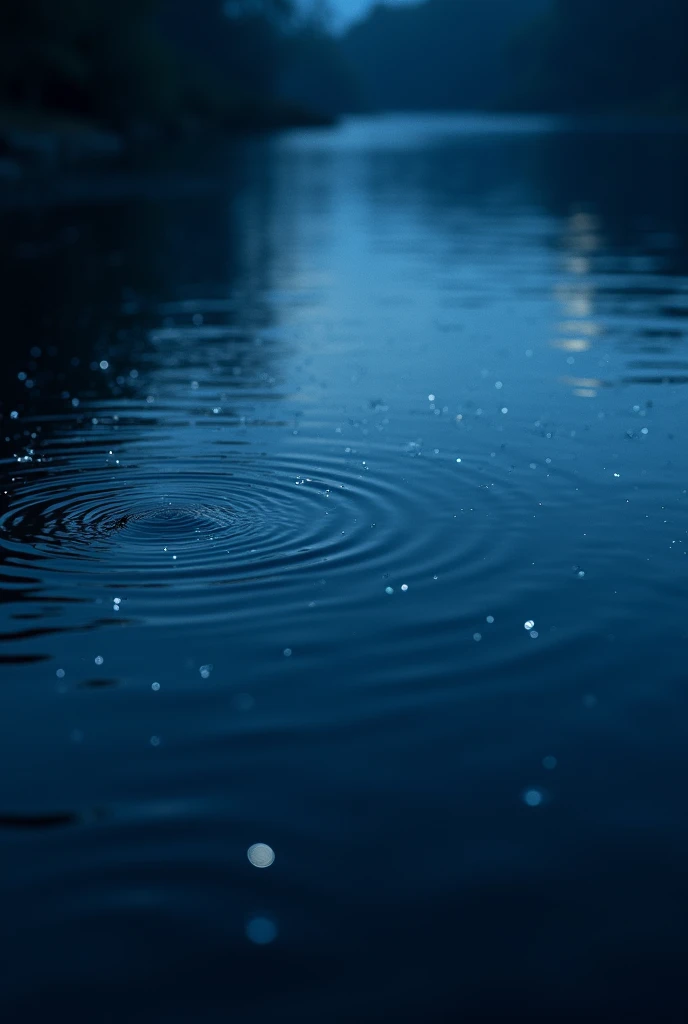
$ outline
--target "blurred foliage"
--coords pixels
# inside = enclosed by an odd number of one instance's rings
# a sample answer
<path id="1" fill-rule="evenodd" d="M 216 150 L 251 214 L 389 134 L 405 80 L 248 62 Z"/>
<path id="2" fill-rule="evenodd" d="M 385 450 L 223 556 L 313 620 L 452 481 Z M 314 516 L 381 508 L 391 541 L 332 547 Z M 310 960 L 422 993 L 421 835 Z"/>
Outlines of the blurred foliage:
<path id="1" fill-rule="evenodd" d="M 370 105 L 381 109 L 510 109 L 576 112 L 633 111 L 660 112 L 685 112 L 688 108 L 688 0 L 427 0 L 406 6 L 377 5 L 366 19 L 352 27 L 343 41 L 344 51 Z"/>
<path id="2" fill-rule="evenodd" d="M 0 104 L 27 112 L 70 112 L 132 135 L 197 130 L 204 125 L 235 127 L 260 127 L 309 118 L 305 113 L 275 101 L 275 90 L 286 45 L 285 33 L 294 15 L 290 0 L 49 0 L 2 0 L 0 7 Z"/>
<path id="3" fill-rule="evenodd" d="M 372 106 L 381 109 L 476 109 L 496 106 L 509 87 L 508 69 L 504 56 L 508 41 L 523 22 L 543 13 L 547 0 L 428 0 L 424 3 L 395 6 L 377 5 L 365 20 L 353 26 L 343 41 L 344 52 L 361 83 L 364 96 Z"/>
<path id="4" fill-rule="evenodd" d="M 326 119 L 340 112 L 368 109 L 526 109 L 564 111 L 686 111 L 688 107 L 688 0 L 469 0 L 420 0 L 416 4 L 378 5 L 340 40 L 329 32 L 328 0 L 279 0 L 0 0 L 0 105 L 23 111 L 77 115 L 135 137 L 164 132 L 188 134 L 211 127 L 247 128 Z"/>
<path id="5" fill-rule="evenodd" d="M 520 106 L 535 106 L 541 109 L 586 112 L 617 110 L 644 112 L 684 112 L 688 110 L 688 4 L 684 0 L 558 0 L 554 0 L 541 18 L 523 26 L 510 51 L 514 82 L 514 98 Z"/>

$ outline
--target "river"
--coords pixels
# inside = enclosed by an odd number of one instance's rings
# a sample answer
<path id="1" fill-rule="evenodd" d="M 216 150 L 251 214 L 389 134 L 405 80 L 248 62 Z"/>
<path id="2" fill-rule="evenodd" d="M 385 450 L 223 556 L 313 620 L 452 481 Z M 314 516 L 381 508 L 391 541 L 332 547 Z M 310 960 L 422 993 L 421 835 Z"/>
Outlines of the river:
<path id="1" fill-rule="evenodd" d="M 378 1022 L 680 1020 L 688 1011 L 685 978 L 688 591 L 688 389 L 688 135 L 659 126 L 468 116 L 374 118 L 247 142 L 190 170 L 123 173 L 63 183 L 50 199 L 2 205 L 0 255 L 4 343 L 0 533 L 0 843 L 5 1019 L 140 1022 Z"/>

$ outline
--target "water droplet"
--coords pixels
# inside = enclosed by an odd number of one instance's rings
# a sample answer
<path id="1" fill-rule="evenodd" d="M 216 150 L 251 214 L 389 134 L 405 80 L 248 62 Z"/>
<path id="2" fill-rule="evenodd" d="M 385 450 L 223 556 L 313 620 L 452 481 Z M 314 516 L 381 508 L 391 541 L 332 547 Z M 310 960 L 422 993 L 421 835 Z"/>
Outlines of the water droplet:
<path id="1" fill-rule="evenodd" d="M 385 593 L 388 595 L 392 595 L 394 593 L 394 589 L 390 586 L 389 586 L 385 589 Z"/>
<path id="2" fill-rule="evenodd" d="M 493 624 L 495 620 L 493 615 L 488 615 L 486 619 L 487 623 L 489 624 Z"/>
<path id="3" fill-rule="evenodd" d="M 261 869 L 271 867 L 275 860 L 275 853 L 269 845 L 262 843 L 256 843 L 249 847 L 247 854 L 249 861 L 253 866 Z"/>
<path id="4" fill-rule="evenodd" d="M 533 620 L 527 620 L 524 624 L 524 628 L 529 631 L 533 629 L 535 624 Z"/>
<path id="5" fill-rule="evenodd" d="M 401 589 L 403 592 L 407 592 L 409 588 L 407 584 L 402 584 Z"/>
<path id="6" fill-rule="evenodd" d="M 158 682 L 153 682 L 151 688 L 152 690 L 156 692 L 160 690 L 160 683 Z"/>
<path id="7" fill-rule="evenodd" d="M 276 924 L 270 918 L 264 917 L 254 917 L 246 924 L 246 937 L 253 943 L 257 945 L 268 945 L 277 939 L 278 931 Z"/>
<path id="8" fill-rule="evenodd" d="M 105 659 L 101 656 L 99 655 L 95 657 L 95 664 L 99 666 L 103 664 Z"/>
<path id="9" fill-rule="evenodd" d="M 108 361 L 104 359 L 105 360 L 101 360 L 99 365 L 101 370 L 107 370 L 109 367 L 109 363 Z"/>

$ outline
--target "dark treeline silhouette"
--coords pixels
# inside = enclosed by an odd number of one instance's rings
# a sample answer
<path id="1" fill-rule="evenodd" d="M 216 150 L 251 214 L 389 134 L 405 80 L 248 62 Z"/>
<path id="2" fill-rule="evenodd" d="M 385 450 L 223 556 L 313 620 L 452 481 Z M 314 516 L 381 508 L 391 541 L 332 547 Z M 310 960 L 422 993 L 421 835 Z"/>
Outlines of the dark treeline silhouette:
<path id="1" fill-rule="evenodd" d="M 379 4 L 340 40 L 327 31 L 326 2 L 305 7 L 297 0 L 4 0 L 0 5 L 0 150 L 5 124 L 37 117 L 60 118 L 113 130 L 124 137 L 154 139 L 324 121 L 341 112 L 395 109 L 436 110 L 447 109 L 680 112 L 688 111 L 688 3 L 684 0 L 466 0 L 424 0 L 406 5 Z"/>
<path id="2" fill-rule="evenodd" d="M 377 5 L 367 18 L 349 30 L 342 44 L 365 100 L 376 109 L 507 109 L 573 112 L 641 111 L 652 112 L 685 112 L 688 108 L 688 2 L 682 0 L 434 0 L 404 6 Z"/>
<path id="3" fill-rule="evenodd" d="M 37 115 L 70 115 L 133 136 L 193 131 L 209 127 L 259 127 L 310 119 L 307 112 L 295 110 L 277 97 L 276 87 L 294 29 L 295 7 L 289 0 L 58 0 L 4 0 L 0 6 L 0 114 L 31 119 Z"/>

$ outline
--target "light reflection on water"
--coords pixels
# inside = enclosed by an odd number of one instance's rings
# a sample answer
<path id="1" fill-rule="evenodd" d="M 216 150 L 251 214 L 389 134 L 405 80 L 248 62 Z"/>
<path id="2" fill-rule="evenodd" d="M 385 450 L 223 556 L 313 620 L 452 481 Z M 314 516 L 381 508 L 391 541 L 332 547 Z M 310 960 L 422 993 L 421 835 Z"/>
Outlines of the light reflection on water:
<path id="1" fill-rule="evenodd" d="M 77 990 L 108 1001 L 116 1019 L 149 1020 L 151 1012 L 213 1020 L 228 1009 L 265 1021 L 507 1019 L 520 998 L 537 1020 L 650 1007 L 654 1018 L 681 1001 L 682 968 L 654 953 L 680 948 L 675 906 L 688 840 L 683 820 L 686 505 L 685 402 L 688 283 L 685 139 L 672 133 L 589 132 L 545 119 L 384 118 L 252 143 L 176 191 L 144 176 L 64 191 L 76 201 L 5 210 L 2 263 L 6 334 L 12 339 L 2 391 L 4 452 L 0 530 L 1 749 L 0 804 L 11 1006 L 26 1016 L 47 998 L 61 1010 Z M 255 850 L 269 851 L 270 871 L 253 871 Z"/>

